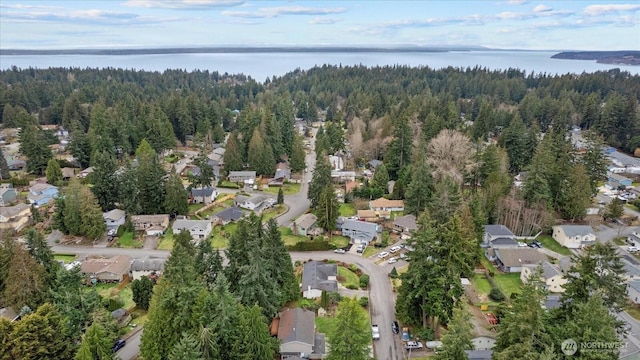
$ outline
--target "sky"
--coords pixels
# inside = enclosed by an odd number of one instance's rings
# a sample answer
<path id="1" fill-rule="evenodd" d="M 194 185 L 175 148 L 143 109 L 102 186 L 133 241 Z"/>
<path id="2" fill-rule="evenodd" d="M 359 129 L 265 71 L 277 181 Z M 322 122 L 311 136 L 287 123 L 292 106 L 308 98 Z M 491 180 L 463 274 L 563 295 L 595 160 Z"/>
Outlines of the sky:
<path id="1" fill-rule="evenodd" d="M 0 49 L 46 49 L 220 46 L 390 46 L 418 45 L 423 46 L 481 46 L 500 49 L 555 50 L 640 50 L 640 0 L 614 1 L 528 1 L 524 0 L 476 1 L 451 0 L 447 1 L 308 1 L 212 0 L 131 0 L 23 1 L 1 0 L 0 5 Z"/>

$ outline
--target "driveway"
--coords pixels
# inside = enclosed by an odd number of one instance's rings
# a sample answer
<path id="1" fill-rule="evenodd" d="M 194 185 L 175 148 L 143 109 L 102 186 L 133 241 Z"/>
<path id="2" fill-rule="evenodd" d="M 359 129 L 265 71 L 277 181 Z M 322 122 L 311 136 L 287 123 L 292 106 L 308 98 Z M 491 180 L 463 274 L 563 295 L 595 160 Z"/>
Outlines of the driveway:
<path id="1" fill-rule="evenodd" d="M 128 338 L 126 338 L 126 342 L 125 346 L 118 351 L 115 354 L 118 359 L 125 360 L 132 360 L 137 358 L 139 354 L 140 345 L 141 337 L 143 330 L 142 327 Z"/>

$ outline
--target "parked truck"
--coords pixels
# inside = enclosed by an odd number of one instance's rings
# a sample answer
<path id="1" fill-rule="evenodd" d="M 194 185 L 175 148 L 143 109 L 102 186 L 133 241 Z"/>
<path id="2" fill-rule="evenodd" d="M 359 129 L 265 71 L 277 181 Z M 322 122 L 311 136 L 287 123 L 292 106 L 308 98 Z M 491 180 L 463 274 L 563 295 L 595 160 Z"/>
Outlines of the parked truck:
<path id="1" fill-rule="evenodd" d="M 372 331 L 373 339 L 375 340 L 379 340 L 380 338 L 380 334 L 378 325 L 372 325 Z"/>

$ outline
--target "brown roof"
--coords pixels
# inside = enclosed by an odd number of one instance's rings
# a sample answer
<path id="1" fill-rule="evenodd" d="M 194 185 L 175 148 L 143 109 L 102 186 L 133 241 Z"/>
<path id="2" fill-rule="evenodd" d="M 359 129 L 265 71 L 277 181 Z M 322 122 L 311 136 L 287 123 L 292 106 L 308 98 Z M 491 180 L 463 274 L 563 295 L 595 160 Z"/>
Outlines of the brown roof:
<path id="1" fill-rule="evenodd" d="M 74 176 L 75 175 L 75 171 L 73 168 L 65 167 L 61 169 L 61 170 L 63 178 L 70 178 Z"/>
<path id="2" fill-rule="evenodd" d="M 296 308 L 283 311 L 280 315 L 280 318 L 278 326 L 278 338 L 283 344 L 286 343 L 296 341 L 312 345 L 314 344 L 315 324 L 314 326 L 315 313 L 309 310 Z"/>
<path id="3" fill-rule="evenodd" d="M 526 265 L 537 264 L 543 261 L 547 260 L 547 256 L 535 249 L 531 248 L 520 248 L 510 249 L 504 248 L 506 249 L 494 249 L 497 258 L 502 262 L 504 266 L 509 267 L 517 267 Z"/>
<path id="4" fill-rule="evenodd" d="M 370 203 L 370 207 L 373 208 L 392 208 L 390 207 L 397 208 L 404 207 L 404 201 L 402 200 L 391 200 L 384 198 L 380 198 L 369 202 Z"/>
<path id="5" fill-rule="evenodd" d="M 123 274 L 129 271 L 131 264 L 131 258 L 126 255 L 118 255 L 111 258 L 107 258 L 89 259 L 85 260 L 81 265 L 81 272 L 87 274 L 98 274 L 106 272 L 116 274 Z"/>
<path id="6" fill-rule="evenodd" d="M 167 225 L 169 221 L 169 215 L 167 214 L 157 214 L 155 215 L 138 215 L 132 216 L 132 223 L 137 224 L 164 224 L 166 221 Z"/>
<path id="7" fill-rule="evenodd" d="M 349 193 L 353 191 L 355 189 L 360 187 L 360 183 L 356 181 L 349 181 L 345 183 L 345 193 Z"/>

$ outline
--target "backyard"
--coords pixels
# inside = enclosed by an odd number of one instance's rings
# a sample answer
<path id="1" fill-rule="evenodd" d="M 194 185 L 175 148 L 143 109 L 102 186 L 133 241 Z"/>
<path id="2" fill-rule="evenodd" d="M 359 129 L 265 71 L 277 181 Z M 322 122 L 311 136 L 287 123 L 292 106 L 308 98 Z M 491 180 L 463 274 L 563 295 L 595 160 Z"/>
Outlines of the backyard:
<path id="1" fill-rule="evenodd" d="M 568 256 L 572 255 L 571 251 L 567 248 L 561 245 L 554 239 L 551 236 L 547 235 L 541 235 L 536 238 L 536 239 L 542 243 L 543 247 L 547 248 L 552 251 L 553 251 L 562 255 Z"/>
<path id="2" fill-rule="evenodd" d="M 503 274 L 496 274 L 493 276 L 493 280 L 507 298 L 511 296 L 512 293 L 520 293 L 520 288 L 522 284 L 520 277 L 520 273 L 507 273 Z"/>
<path id="3" fill-rule="evenodd" d="M 235 223 L 230 223 L 224 226 L 219 225 L 214 227 L 213 230 L 212 247 L 218 249 L 226 249 L 228 246 L 228 240 L 231 235 L 236 232 L 237 224 Z"/>
<path id="4" fill-rule="evenodd" d="M 300 192 L 301 186 L 301 184 L 297 183 L 286 183 L 282 185 L 283 193 L 285 195 L 291 195 Z M 280 187 L 267 187 L 269 188 L 264 188 L 263 191 L 269 193 L 274 194 L 278 194 Z"/>
<path id="5" fill-rule="evenodd" d="M 340 216 L 347 217 L 356 216 L 357 212 L 353 204 L 349 203 L 341 203 L 339 208 L 339 212 Z"/>
<path id="6" fill-rule="evenodd" d="M 292 246 L 298 243 L 299 242 L 306 241 L 309 239 L 307 236 L 297 235 L 293 235 L 292 231 L 290 228 L 286 227 L 281 227 L 279 228 L 284 244 L 287 246 Z"/>

